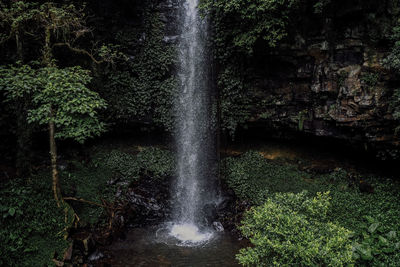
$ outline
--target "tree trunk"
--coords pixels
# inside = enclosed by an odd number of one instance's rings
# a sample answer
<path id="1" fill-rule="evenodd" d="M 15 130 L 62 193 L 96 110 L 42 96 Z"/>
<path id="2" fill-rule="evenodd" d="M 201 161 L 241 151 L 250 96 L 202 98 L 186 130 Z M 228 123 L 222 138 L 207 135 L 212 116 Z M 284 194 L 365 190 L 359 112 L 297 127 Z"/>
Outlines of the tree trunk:
<path id="1" fill-rule="evenodd" d="M 32 126 L 28 124 L 27 119 L 27 104 L 25 100 L 22 100 L 17 106 L 16 113 L 17 111 L 17 120 L 16 118 L 17 126 L 17 132 L 16 163 L 17 175 L 20 177 L 29 177 L 31 173 L 31 166 L 32 154 L 31 150 L 32 146 Z"/>
<path id="2" fill-rule="evenodd" d="M 53 118 L 54 118 L 53 114 L 54 110 L 51 110 L 51 119 L 49 123 L 49 130 L 50 152 L 51 161 L 52 173 L 52 179 L 53 183 L 52 187 L 53 189 L 54 197 L 57 203 L 57 206 L 59 207 L 62 205 L 60 205 L 63 201 L 59 184 L 59 180 L 57 166 L 57 149 L 55 139 L 55 124 Z"/>
<path id="3" fill-rule="evenodd" d="M 17 124 L 17 130 L 16 159 L 16 163 L 17 175 L 20 177 L 29 177 L 31 174 L 31 163 L 32 157 L 31 153 L 32 143 L 32 126 L 28 124 L 27 119 L 27 114 L 29 106 L 29 101 L 25 98 L 19 102 L 16 106 Z M 17 59 L 22 65 L 24 60 L 23 49 L 23 40 L 19 29 L 17 29 L 15 33 L 15 37 L 17 52 Z"/>
<path id="4" fill-rule="evenodd" d="M 21 38 L 19 29 L 17 29 L 15 35 L 16 44 L 17 50 L 18 61 L 22 61 L 20 62 L 23 63 L 23 49 L 22 40 Z"/>
<path id="5" fill-rule="evenodd" d="M 51 29 L 48 27 L 46 27 L 45 30 L 45 42 L 43 54 L 43 61 L 44 65 L 48 67 L 51 66 L 51 61 L 52 57 L 50 44 L 51 40 Z"/>

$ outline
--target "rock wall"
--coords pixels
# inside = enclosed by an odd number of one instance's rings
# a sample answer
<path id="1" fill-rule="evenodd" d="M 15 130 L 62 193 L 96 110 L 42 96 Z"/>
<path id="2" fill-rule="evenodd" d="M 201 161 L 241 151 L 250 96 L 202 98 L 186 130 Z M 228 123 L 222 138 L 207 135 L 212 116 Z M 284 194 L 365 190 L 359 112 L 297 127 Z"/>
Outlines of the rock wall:
<path id="1" fill-rule="evenodd" d="M 349 28 L 341 28 L 342 32 L 336 34 L 335 39 L 330 40 L 328 32 L 321 32 L 303 37 L 298 35 L 288 44 L 284 44 L 278 49 L 263 52 L 263 48 L 259 46 L 252 63 L 247 66 L 252 74 L 248 81 L 250 94 L 253 99 L 253 104 L 251 112 L 251 119 L 247 122 L 247 126 L 279 131 L 286 130 L 292 130 L 316 136 L 332 137 L 345 140 L 375 151 L 380 158 L 396 158 L 399 154 L 399 139 L 394 130 L 400 123 L 393 118 L 391 105 L 394 91 L 398 88 L 399 82 L 395 75 L 385 68 L 384 60 L 388 53 L 388 45 L 384 40 L 372 42 L 368 37 L 368 27 L 361 27 L 359 24 Z"/>
<path id="2" fill-rule="evenodd" d="M 289 131 L 344 140 L 375 151 L 382 158 L 396 158 L 400 153 L 400 140 L 395 130 L 400 124 L 392 115 L 393 111 L 392 104 L 394 91 L 400 88 L 400 81 L 395 75 L 385 68 L 383 62 L 390 50 L 387 35 L 391 30 L 387 9 L 374 16 L 373 23 L 368 18 L 370 10 L 345 8 L 342 14 L 337 14 L 332 18 L 320 18 L 304 15 L 304 23 L 290 29 L 288 41 L 277 48 L 271 49 L 261 43 L 257 45 L 253 57 L 246 59 L 243 64 L 250 75 L 246 74 L 246 92 L 251 101 L 250 108 L 250 117 L 245 124 L 249 129 L 260 128 L 277 133 Z M 179 37 L 177 22 L 179 6 L 183 0 L 159 0 L 150 2 L 153 11 L 159 13 L 162 21 L 165 25 L 163 41 L 174 46 Z M 131 25 L 130 27 L 143 27 L 143 18 L 134 15 L 141 6 L 141 1 L 124 1 L 116 3 L 110 0 L 109 5 L 123 13 L 124 19 L 115 24 L 116 30 L 122 23 Z M 114 17 L 113 9 L 103 3 L 104 13 Z M 145 123 L 150 124 L 154 123 L 150 117 Z M 132 59 L 137 56 L 132 52 Z"/>

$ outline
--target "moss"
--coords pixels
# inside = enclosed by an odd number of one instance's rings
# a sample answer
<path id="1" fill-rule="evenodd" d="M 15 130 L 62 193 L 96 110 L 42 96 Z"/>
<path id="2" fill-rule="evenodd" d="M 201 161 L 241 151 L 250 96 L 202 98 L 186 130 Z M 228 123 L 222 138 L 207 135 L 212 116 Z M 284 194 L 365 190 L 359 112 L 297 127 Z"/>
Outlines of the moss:
<path id="1" fill-rule="evenodd" d="M 371 92 L 375 88 L 378 83 L 380 77 L 379 73 L 367 72 L 362 73 L 362 74 L 360 79 L 362 84 L 368 92 Z"/>

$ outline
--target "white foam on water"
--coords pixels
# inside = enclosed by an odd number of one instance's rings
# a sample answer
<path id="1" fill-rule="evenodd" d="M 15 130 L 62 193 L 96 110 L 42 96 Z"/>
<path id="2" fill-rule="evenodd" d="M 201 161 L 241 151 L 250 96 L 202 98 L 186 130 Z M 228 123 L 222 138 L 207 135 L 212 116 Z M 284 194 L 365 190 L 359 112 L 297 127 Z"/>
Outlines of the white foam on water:
<path id="1" fill-rule="evenodd" d="M 182 244 L 190 246 L 193 245 L 193 246 L 203 244 L 210 240 L 213 236 L 213 232 L 200 232 L 199 228 L 196 225 L 192 224 L 176 224 L 174 225 L 173 225 L 170 231 L 170 235 L 179 240 Z"/>

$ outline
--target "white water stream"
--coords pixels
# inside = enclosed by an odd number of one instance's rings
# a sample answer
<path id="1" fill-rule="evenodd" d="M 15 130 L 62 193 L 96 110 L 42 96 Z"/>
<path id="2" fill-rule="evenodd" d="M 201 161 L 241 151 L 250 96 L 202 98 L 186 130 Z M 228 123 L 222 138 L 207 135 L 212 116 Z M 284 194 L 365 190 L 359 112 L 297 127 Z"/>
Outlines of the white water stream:
<path id="1" fill-rule="evenodd" d="M 177 177 L 173 192 L 175 201 L 173 209 L 173 220 L 170 230 L 170 235 L 176 238 L 184 245 L 197 245 L 205 242 L 213 236 L 213 231 L 204 224 L 204 210 L 205 204 L 212 202 L 215 198 L 213 190 L 206 180 L 212 179 L 213 164 L 210 159 L 213 149 L 213 132 L 211 124 L 211 110 L 208 69 L 206 45 L 207 33 L 207 22 L 198 15 L 198 0 L 185 0 L 181 6 L 181 37 L 178 48 L 179 54 L 179 65 L 178 74 L 181 86 L 175 106 L 176 118 L 176 131 L 175 135 L 177 151 Z"/>

